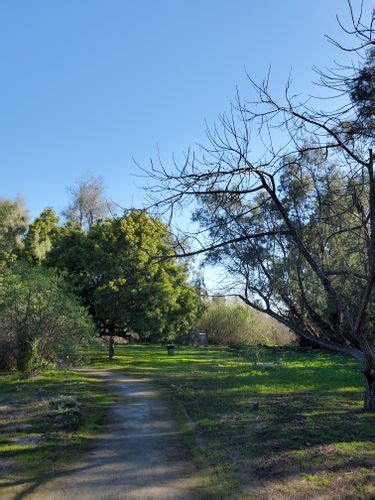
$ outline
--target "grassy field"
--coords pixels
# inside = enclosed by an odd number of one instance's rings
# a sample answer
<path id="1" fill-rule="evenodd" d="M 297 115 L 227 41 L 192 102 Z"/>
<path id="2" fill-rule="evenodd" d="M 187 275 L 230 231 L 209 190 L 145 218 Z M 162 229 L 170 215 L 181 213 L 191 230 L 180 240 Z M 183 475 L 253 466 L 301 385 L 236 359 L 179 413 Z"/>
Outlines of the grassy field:
<path id="1" fill-rule="evenodd" d="M 81 372 L 52 370 L 30 379 L 20 379 L 18 374 L 0 375 L 0 496 L 10 488 L 32 489 L 37 485 L 74 460 L 85 450 L 89 448 L 106 414 L 108 408 L 116 399 L 103 384 Z"/>
<path id="2" fill-rule="evenodd" d="M 179 348 L 175 357 L 167 357 L 165 348 L 152 346 L 123 346 L 118 348 L 113 367 L 133 376 L 148 377 L 161 387 L 165 396 L 170 399 L 178 417 L 186 430 L 186 439 L 192 449 L 199 448 L 195 456 L 200 464 L 207 463 L 212 469 L 213 485 L 224 496 L 308 496 L 336 497 L 345 496 L 372 498 L 375 494 L 375 416 L 363 413 L 363 380 L 355 360 L 337 355 L 313 350 L 308 352 L 264 350 L 261 354 L 261 362 L 255 367 L 251 359 L 235 357 L 218 348 Z M 95 353 L 90 361 L 97 366 L 108 367 L 109 363 L 105 358 L 105 354 Z"/>
<path id="3" fill-rule="evenodd" d="M 112 369 L 130 375 L 149 379 L 161 388 L 162 395 L 168 400 L 182 429 L 187 448 L 200 467 L 209 467 L 215 497 L 252 497 L 260 496 L 337 498 L 341 497 L 370 498 L 375 495 L 375 417 L 362 412 L 363 379 L 354 360 L 320 351 L 275 350 L 266 349 L 261 352 L 260 361 L 256 366 L 251 358 L 236 357 L 219 348 L 178 348 L 175 356 L 168 357 L 164 347 L 131 345 L 117 347 L 115 360 L 110 364 L 104 349 L 91 352 L 88 360 L 92 366 Z M 20 380 L 16 374 L 0 376 L 0 485 L 24 482 L 32 487 L 71 461 L 90 446 L 110 404 L 115 400 L 108 387 L 81 372 L 73 371 L 50 371 L 30 380 Z M 65 417 L 76 403 L 80 409 L 81 419 L 77 422 Z"/>

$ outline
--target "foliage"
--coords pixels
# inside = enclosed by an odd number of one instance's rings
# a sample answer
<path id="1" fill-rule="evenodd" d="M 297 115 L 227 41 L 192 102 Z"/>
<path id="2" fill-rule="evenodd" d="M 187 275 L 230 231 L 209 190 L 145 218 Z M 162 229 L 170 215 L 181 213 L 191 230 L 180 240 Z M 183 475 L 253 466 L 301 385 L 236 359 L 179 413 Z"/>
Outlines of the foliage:
<path id="1" fill-rule="evenodd" d="M 23 253 L 28 261 L 32 263 L 39 264 L 43 261 L 50 250 L 52 246 L 52 240 L 54 232 L 57 231 L 59 219 L 55 212 L 52 208 L 46 208 L 41 213 L 29 226 L 24 242 L 24 249 Z"/>
<path id="2" fill-rule="evenodd" d="M 361 297 L 363 278 L 366 272 L 366 243 L 357 233 L 349 234 L 345 228 L 355 226 L 359 214 L 352 210 L 353 201 L 358 185 L 353 179 L 348 180 L 336 165 L 327 161 L 323 152 L 319 150 L 305 154 L 298 163 L 289 158 L 289 165 L 284 168 L 279 178 L 277 199 L 283 208 L 283 213 L 277 210 L 274 201 L 261 194 L 254 197 L 253 203 L 257 208 L 249 214 L 247 200 L 219 197 L 201 200 L 198 219 L 202 225 L 214 225 L 215 238 L 227 239 L 238 232 L 238 220 L 242 220 L 249 234 L 266 234 L 272 226 L 279 234 L 277 238 L 250 238 L 231 246 L 210 253 L 210 261 L 222 263 L 236 277 L 237 283 L 245 292 L 244 300 L 285 323 L 300 335 L 313 340 L 320 334 L 320 341 L 329 340 L 339 343 L 343 332 L 350 338 L 350 324 L 345 316 L 340 312 L 337 300 L 332 293 L 325 293 L 320 279 L 301 254 L 300 248 L 296 246 L 285 222 L 284 215 L 296 226 L 308 249 L 309 254 L 315 261 L 320 262 L 340 297 L 354 311 Z M 374 319 L 373 314 L 374 305 L 371 300 L 365 330 L 368 339 L 372 336 Z M 356 199 L 360 207 L 365 198 L 363 194 Z M 226 225 L 220 224 L 222 219 L 230 212 Z M 337 209 L 342 213 L 337 217 Z"/>
<path id="3" fill-rule="evenodd" d="M 234 346 L 247 345 L 286 345 L 295 342 L 295 337 L 292 332 L 283 325 L 269 317 L 256 311 L 241 303 L 231 303 L 216 297 L 213 301 L 204 303 L 203 311 L 196 324 L 197 330 L 208 333 L 209 344 Z"/>
<path id="4" fill-rule="evenodd" d="M 228 113 L 219 117 L 219 124 L 208 131 L 208 145 L 200 153 L 188 154 L 183 163 L 169 170 L 162 165 L 151 164 L 151 173 L 156 185 L 152 191 L 158 195 L 156 205 L 165 211 L 176 212 L 176 207 L 194 203 L 199 205 L 193 216 L 200 226 L 194 241 L 205 235 L 199 242 L 202 247 L 182 254 L 190 256 L 205 252 L 213 262 L 222 264 L 233 281 L 227 287 L 247 304 L 281 322 L 302 338 L 319 346 L 352 355 L 361 363 L 367 389 L 364 405 L 366 410 L 375 411 L 375 305 L 373 292 L 375 284 L 375 186 L 373 144 L 373 126 L 374 104 L 373 77 L 374 12 L 366 23 L 362 9 L 356 19 L 349 1 L 353 27 L 345 32 L 354 36 L 353 48 L 344 49 L 357 55 L 360 66 L 338 67 L 336 72 L 320 73 L 324 101 L 304 100 L 291 90 L 291 82 L 287 82 L 283 98 L 277 98 L 271 93 L 270 74 L 260 84 L 249 78 L 254 97 L 243 99 L 238 94 Z M 339 108 L 334 110 L 331 89 L 341 98 Z M 321 102 L 326 102 L 326 108 L 321 110 Z"/>
<path id="5" fill-rule="evenodd" d="M 27 229 L 28 223 L 28 213 L 24 207 L 24 201 L 21 197 L 17 197 L 14 201 L 7 199 L 0 199 L 0 270 L 8 262 L 15 259 L 17 251 L 19 250 L 22 245 L 21 239 Z"/>
<path id="6" fill-rule="evenodd" d="M 132 332 L 139 334 L 142 339 L 157 341 L 167 340 L 188 330 L 196 316 L 199 300 L 192 285 L 188 283 L 188 271 L 186 265 L 178 264 L 168 257 L 172 254 L 173 240 L 166 226 L 158 219 L 150 217 L 142 211 L 133 210 L 122 217 L 93 224 L 85 234 L 78 226 L 63 227 L 56 236 L 55 243 L 46 261 L 49 265 L 65 270 L 74 284 L 75 288 L 91 311 L 102 334 L 124 336 Z"/>
<path id="7" fill-rule="evenodd" d="M 232 303 L 227 303 L 223 300 L 216 300 L 209 304 L 198 321 L 197 327 L 201 332 L 207 332 L 210 344 L 225 345 L 233 346 L 234 345 L 257 345 L 261 343 L 266 343 L 268 339 L 262 330 L 259 319 L 259 315 L 244 305 Z"/>
<path id="8" fill-rule="evenodd" d="M 38 267 L 30 267 L 23 263 L 19 262 L 4 273 L 0 283 L 0 329 L 1 343 L 7 345 L 9 350 L 14 353 L 18 369 L 26 375 L 33 374 L 47 363 L 69 364 L 77 359 L 79 355 L 78 348 L 93 338 L 95 332 L 92 322 L 85 309 L 80 305 L 63 280 L 55 271 Z"/>
<path id="9" fill-rule="evenodd" d="M 365 62 L 357 68 L 355 78 L 351 79 L 347 82 L 349 89 L 352 102 L 356 105 L 356 120 L 349 122 L 348 131 L 351 135 L 362 134 L 372 138 L 375 126 L 375 90 L 374 83 L 375 47 L 370 47 L 367 52 Z"/>

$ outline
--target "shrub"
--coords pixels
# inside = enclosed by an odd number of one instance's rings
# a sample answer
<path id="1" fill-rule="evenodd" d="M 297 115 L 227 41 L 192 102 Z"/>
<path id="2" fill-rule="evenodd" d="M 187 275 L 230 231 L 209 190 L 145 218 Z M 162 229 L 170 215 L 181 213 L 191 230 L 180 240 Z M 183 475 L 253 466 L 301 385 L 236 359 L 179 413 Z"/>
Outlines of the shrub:
<path id="1" fill-rule="evenodd" d="M 261 334 L 255 313 L 250 308 L 237 304 L 229 304 L 222 300 L 218 300 L 210 303 L 198 322 L 198 329 L 207 333 L 209 338 L 209 342 L 213 344 L 224 345 L 241 345 L 239 344 L 254 345 L 260 343 L 261 339 Z"/>
<path id="2" fill-rule="evenodd" d="M 261 326 L 261 330 L 265 333 L 265 337 L 267 338 L 267 344 L 272 345 L 289 345 L 297 341 L 295 334 L 287 327 L 276 320 L 262 313 L 257 313 L 259 321 Z"/>
<path id="3" fill-rule="evenodd" d="M 61 429 L 73 431 L 77 430 L 80 424 L 82 416 L 82 411 L 80 406 L 76 399 L 70 396 L 61 395 L 49 401 L 49 406 L 51 411 L 49 415 L 50 419 L 52 420 L 53 426 Z"/>
<path id="4" fill-rule="evenodd" d="M 17 360 L 16 355 L 16 349 L 14 344 L 8 339 L 4 338 L 0 338 L 0 371 L 10 371 L 15 369 Z M 0 337 L 2 337 L 2 333 L 0 331 Z"/>
<path id="5" fill-rule="evenodd" d="M 5 347 L 3 353 L 7 352 L 0 368 L 7 369 L 15 362 L 18 369 L 26 375 L 30 375 L 39 370 L 47 363 L 52 363 L 60 365 L 73 363 L 79 356 L 79 348 L 95 336 L 95 329 L 92 321 L 86 310 L 79 303 L 77 299 L 71 292 L 61 276 L 53 270 L 40 267 L 30 267 L 23 263 L 17 263 L 0 276 L 0 344 Z"/>
<path id="6" fill-rule="evenodd" d="M 208 334 L 209 342 L 212 344 L 233 346 L 238 345 L 251 345 L 289 343 L 294 340 L 294 335 L 287 329 L 277 322 L 254 310 L 247 306 L 237 303 L 229 303 L 222 300 L 216 300 L 208 304 L 197 324 L 199 330 Z"/>

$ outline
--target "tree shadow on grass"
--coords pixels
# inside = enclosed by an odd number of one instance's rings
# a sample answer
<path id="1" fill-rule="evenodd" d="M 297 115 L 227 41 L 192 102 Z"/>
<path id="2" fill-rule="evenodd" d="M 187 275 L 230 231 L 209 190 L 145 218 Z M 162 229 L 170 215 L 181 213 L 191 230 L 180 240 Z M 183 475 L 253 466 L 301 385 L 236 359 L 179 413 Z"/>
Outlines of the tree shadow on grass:
<path id="1" fill-rule="evenodd" d="M 355 361 L 350 358 L 320 351 L 275 353 L 271 351 L 264 354 L 261 362 L 255 367 L 250 360 L 233 358 L 217 349 L 184 349 L 169 359 L 162 348 L 124 346 L 120 349 L 115 369 L 133 376 L 148 376 L 165 389 L 169 396 L 182 402 L 194 424 L 197 432 L 201 433 L 207 445 L 207 457 L 211 464 L 224 470 L 223 475 L 228 475 L 240 482 L 246 482 L 246 476 L 252 475 L 260 484 L 267 485 L 277 481 L 287 481 L 296 476 L 330 474 L 332 480 L 344 472 L 347 477 L 361 471 L 363 482 L 368 480 L 367 472 L 373 470 L 375 439 L 375 426 L 374 415 L 366 414 L 361 409 L 364 390 L 362 376 Z"/>
<path id="2" fill-rule="evenodd" d="M 88 380 L 71 372 L 54 372 L 51 380 L 51 374 L 46 372 L 33 379 L 21 380 L 14 374 L 3 379 L 4 383 L 1 389 L 0 399 L 6 409 L 0 416 L 2 435 L 0 443 L 1 457 L 13 464 L 0 472 L 0 488 L 18 490 L 27 485 L 42 484 L 51 476 L 51 470 L 57 470 L 78 458 L 79 454 L 90 449 L 94 444 L 90 436 L 94 435 L 99 425 L 103 422 L 107 409 L 116 399 L 109 388 L 104 386 L 103 381 Z M 64 426 L 65 422 L 61 418 L 61 408 L 49 405 L 54 398 L 70 395 L 77 400 L 81 409 L 81 421 L 79 429 Z"/>
<path id="3" fill-rule="evenodd" d="M 165 420 L 164 411 L 155 400 L 155 394 L 144 384 L 134 380 L 128 396 L 135 398 L 125 405 L 121 404 L 115 406 L 109 422 L 101 429 L 101 433 L 94 442 L 95 446 L 79 460 L 78 464 L 73 464 L 53 474 L 44 474 L 30 482 L 16 480 L 12 486 L 20 490 L 14 498 L 22 499 L 34 494 L 48 499 L 50 495 L 59 498 L 65 495 L 70 498 L 91 495 L 98 498 L 109 497 L 113 491 L 115 498 L 121 490 L 123 495 L 144 495 L 148 497 L 162 498 L 165 491 L 175 490 L 183 495 L 194 492 L 194 498 L 209 498 L 209 493 L 202 490 L 201 483 L 196 481 L 185 461 L 185 451 L 183 445 L 185 431 L 170 427 Z M 76 453 L 74 447 L 66 447 L 65 452 Z M 149 397 L 151 402 L 151 408 L 146 404 Z"/>

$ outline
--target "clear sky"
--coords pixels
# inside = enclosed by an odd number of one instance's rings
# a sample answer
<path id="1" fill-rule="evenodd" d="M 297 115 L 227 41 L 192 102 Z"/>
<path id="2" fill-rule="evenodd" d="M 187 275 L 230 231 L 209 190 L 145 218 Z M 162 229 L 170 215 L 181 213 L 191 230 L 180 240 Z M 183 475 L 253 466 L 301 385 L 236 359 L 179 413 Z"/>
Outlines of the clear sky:
<path id="1" fill-rule="evenodd" d="M 178 154 L 204 137 L 204 119 L 211 123 L 226 108 L 238 84 L 242 95 L 247 95 L 243 68 L 260 80 L 271 64 L 275 83 L 282 85 L 292 68 L 296 89 L 309 91 L 313 64 L 328 65 L 338 52 L 324 40 L 323 33 L 340 36 L 335 17 L 336 12 L 347 18 L 346 0 L 340 0 L 30 0 L 0 0 L 0 197 L 14 197 L 18 192 L 24 195 L 32 216 L 36 216 L 46 205 L 61 210 L 67 201 L 66 187 L 87 172 L 104 177 L 110 198 L 124 206 L 141 205 L 145 194 L 135 186 L 133 156 L 144 166 L 159 146 L 165 161 L 174 151 Z"/>

